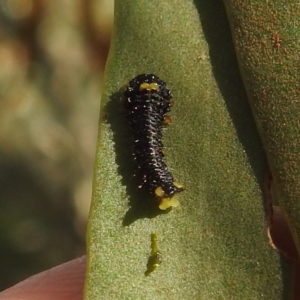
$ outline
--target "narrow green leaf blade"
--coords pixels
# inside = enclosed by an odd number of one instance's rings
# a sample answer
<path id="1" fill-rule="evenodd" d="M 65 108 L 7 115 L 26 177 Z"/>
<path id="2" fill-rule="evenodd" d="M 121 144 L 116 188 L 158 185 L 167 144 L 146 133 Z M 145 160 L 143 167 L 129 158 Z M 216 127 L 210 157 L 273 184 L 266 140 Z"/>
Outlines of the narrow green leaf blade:
<path id="1" fill-rule="evenodd" d="M 299 1 L 294 0 L 280 1 L 282 0 L 270 1 L 265 0 L 259 1 L 249 1 L 245 2 L 225 0 L 225 2 L 230 20 L 238 57 L 242 74 L 268 159 L 278 194 L 279 204 L 288 221 L 299 252 L 300 252 L 300 128 L 300 61 L 299 57 L 300 49 L 300 8 Z"/>
<path id="2" fill-rule="evenodd" d="M 283 272 L 279 256 L 268 244 L 261 188 L 266 161 L 239 74 L 224 8 L 219 1 L 171 1 L 121 0 L 116 2 L 114 34 L 109 60 L 106 69 L 106 80 L 101 113 L 94 179 L 94 188 L 88 235 L 88 269 L 85 299 L 256 299 L 287 299 L 283 286 Z M 165 153 L 167 162 L 176 178 L 185 185 L 186 190 L 177 196 L 182 205 L 166 214 L 155 215 L 143 202 L 149 197 L 146 192 L 139 191 L 133 173 L 130 132 L 117 93 L 121 86 L 140 73 L 154 73 L 166 81 L 173 94 L 175 104 L 171 113 L 173 122 L 164 132 Z M 163 264 L 148 276 L 144 275 L 151 250 L 151 235 L 157 231 L 158 247 L 162 254 Z"/>

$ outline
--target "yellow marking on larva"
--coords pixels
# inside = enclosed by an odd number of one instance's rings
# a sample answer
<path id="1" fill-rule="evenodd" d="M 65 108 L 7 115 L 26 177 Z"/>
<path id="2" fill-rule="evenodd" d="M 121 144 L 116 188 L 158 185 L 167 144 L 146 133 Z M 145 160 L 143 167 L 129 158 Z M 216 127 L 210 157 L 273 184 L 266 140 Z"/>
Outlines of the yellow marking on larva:
<path id="1" fill-rule="evenodd" d="M 142 83 L 140 86 L 139 90 L 140 88 L 140 90 L 149 89 L 149 84 L 147 83 Z"/>
<path id="2" fill-rule="evenodd" d="M 173 185 L 179 189 L 183 189 L 184 187 L 182 184 L 176 181 L 172 183 L 175 184 Z"/>
<path id="3" fill-rule="evenodd" d="M 139 89 L 142 90 L 159 90 L 159 87 L 157 83 L 143 83 L 141 84 Z"/>
<path id="4" fill-rule="evenodd" d="M 155 195 L 160 198 L 164 197 L 165 194 L 162 188 L 163 187 L 157 187 L 155 190 Z"/>
<path id="5" fill-rule="evenodd" d="M 150 84 L 149 85 L 150 89 L 155 90 L 159 90 L 159 87 L 157 83 L 152 83 Z"/>

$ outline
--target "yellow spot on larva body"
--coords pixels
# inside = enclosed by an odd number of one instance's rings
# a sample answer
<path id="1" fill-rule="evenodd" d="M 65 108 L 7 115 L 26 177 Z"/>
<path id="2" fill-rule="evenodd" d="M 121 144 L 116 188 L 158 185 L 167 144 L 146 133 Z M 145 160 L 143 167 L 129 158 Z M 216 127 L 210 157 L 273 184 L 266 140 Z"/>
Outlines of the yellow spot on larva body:
<path id="1" fill-rule="evenodd" d="M 165 194 L 162 188 L 163 187 L 157 187 L 155 190 L 155 195 L 160 198 L 164 197 Z"/>
<path id="2" fill-rule="evenodd" d="M 172 183 L 175 184 L 173 185 L 179 189 L 184 189 L 184 186 L 180 183 L 176 181 Z"/>
<path id="3" fill-rule="evenodd" d="M 159 90 L 159 87 L 157 83 L 143 83 L 141 84 L 139 89 L 142 90 Z"/>

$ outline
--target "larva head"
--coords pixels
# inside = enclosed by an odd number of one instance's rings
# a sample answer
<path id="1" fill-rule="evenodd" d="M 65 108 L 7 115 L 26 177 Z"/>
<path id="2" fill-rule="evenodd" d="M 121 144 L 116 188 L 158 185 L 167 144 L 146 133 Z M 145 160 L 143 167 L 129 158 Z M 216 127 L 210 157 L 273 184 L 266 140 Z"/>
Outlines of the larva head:
<path id="1" fill-rule="evenodd" d="M 155 75 L 153 74 L 140 74 L 129 82 L 129 88 L 131 88 L 133 92 L 134 91 L 141 91 L 145 90 L 149 91 L 153 90 L 155 91 L 159 91 L 165 88 L 166 84 Z"/>
<path id="2" fill-rule="evenodd" d="M 160 109 L 163 113 L 167 113 L 170 109 L 171 105 L 171 91 L 166 88 L 166 83 L 153 74 L 140 74 L 129 82 L 129 84 L 124 92 L 124 107 L 130 110 L 135 110 L 143 106 L 145 102 L 149 103 L 149 99 L 154 97 L 155 101 L 159 101 Z"/>

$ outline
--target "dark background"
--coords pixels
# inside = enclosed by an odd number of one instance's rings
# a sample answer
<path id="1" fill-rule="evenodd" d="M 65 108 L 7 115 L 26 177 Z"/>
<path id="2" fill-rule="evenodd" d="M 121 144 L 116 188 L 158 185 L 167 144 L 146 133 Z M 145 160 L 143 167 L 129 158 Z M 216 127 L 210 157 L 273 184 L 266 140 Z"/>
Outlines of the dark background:
<path id="1" fill-rule="evenodd" d="M 79 256 L 85 253 L 85 232 L 91 196 L 93 163 L 97 136 L 99 108 L 104 67 L 109 47 L 113 14 L 113 0 L 2 0 L 0 4 L 0 291 L 31 275 Z"/>

